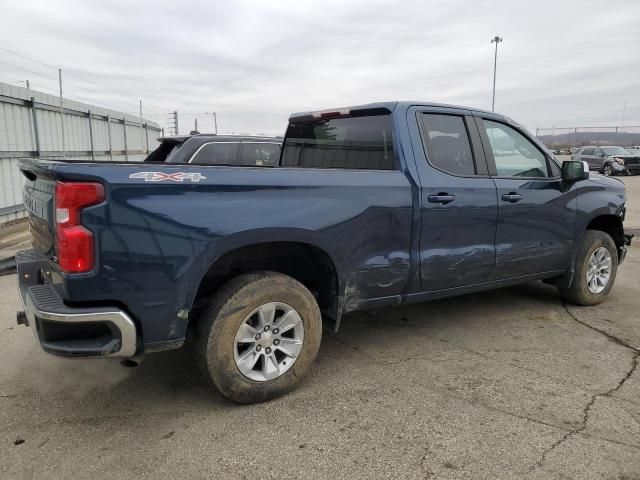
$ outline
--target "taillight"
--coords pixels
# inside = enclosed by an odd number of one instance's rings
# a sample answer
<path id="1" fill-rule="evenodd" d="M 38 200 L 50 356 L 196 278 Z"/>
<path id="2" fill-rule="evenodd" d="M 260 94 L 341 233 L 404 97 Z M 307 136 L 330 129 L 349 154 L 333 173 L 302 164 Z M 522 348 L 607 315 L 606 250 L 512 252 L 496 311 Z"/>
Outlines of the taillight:
<path id="1" fill-rule="evenodd" d="M 78 273 L 90 271 L 94 265 L 95 255 L 94 238 L 92 233 L 80 224 L 80 213 L 82 208 L 99 203 L 104 200 L 104 188 L 101 183 L 91 182 L 60 182 L 56 183 L 55 200 L 55 208 L 57 249 L 59 265 L 62 271 L 70 273 Z"/>

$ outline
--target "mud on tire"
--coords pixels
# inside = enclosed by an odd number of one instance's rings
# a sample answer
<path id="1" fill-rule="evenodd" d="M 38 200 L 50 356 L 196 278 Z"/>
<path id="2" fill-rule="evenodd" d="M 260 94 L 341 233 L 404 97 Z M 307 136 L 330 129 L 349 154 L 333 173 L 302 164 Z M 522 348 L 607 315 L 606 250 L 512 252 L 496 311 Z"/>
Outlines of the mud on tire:
<path id="1" fill-rule="evenodd" d="M 567 288 L 560 288 L 561 296 L 566 300 L 574 304 L 586 306 L 599 304 L 606 298 L 614 284 L 616 276 L 618 263 L 618 257 L 616 245 L 611 236 L 604 232 L 593 230 L 587 230 L 581 241 L 576 259 L 575 270 L 571 285 Z M 610 274 L 606 285 L 601 292 L 595 293 L 589 289 L 587 279 L 587 272 L 589 268 L 589 261 L 594 252 L 602 247 L 606 248 L 610 254 L 611 260 Z"/>
<path id="2" fill-rule="evenodd" d="M 227 398 L 239 403 L 252 403 L 264 401 L 283 395 L 296 387 L 308 371 L 318 352 L 322 333 L 321 315 L 316 300 L 306 287 L 293 278 L 276 272 L 260 271 L 239 276 L 224 285 L 215 295 L 208 309 L 203 312 L 198 322 L 195 346 L 197 360 L 207 379 Z M 273 302 L 277 302 L 292 307 L 301 319 L 305 331 L 301 349 L 294 362 L 286 371 L 276 378 L 260 381 L 253 380 L 244 375 L 237 365 L 234 355 L 236 347 L 236 333 L 252 312 L 261 306 Z"/>

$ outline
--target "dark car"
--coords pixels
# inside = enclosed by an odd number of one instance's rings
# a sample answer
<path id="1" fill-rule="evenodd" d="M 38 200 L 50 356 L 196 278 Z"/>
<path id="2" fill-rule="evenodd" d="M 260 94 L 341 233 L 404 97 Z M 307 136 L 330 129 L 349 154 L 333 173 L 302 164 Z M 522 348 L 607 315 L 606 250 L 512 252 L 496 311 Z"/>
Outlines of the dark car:
<path id="1" fill-rule="evenodd" d="M 272 166 L 277 166 L 281 150 L 282 138 L 259 136 L 247 136 L 200 134 L 186 136 L 164 137 L 158 138 L 160 145 L 143 161 L 147 163 L 189 163 L 207 165 Z"/>
<path id="2" fill-rule="evenodd" d="M 622 147 L 618 146 L 586 146 L 577 151 L 572 157 L 573 160 L 578 160 L 588 162 L 590 170 L 595 170 L 608 176 L 624 173 L 631 174 L 640 173 L 640 154 L 634 154 Z"/>
<path id="3" fill-rule="evenodd" d="M 591 174 L 585 162 L 566 161 L 561 165 L 541 143 L 514 121 L 492 112 L 423 102 L 387 102 L 291 115 L 277 167 L 196 165 L 207 145 L 226 145 L 215 137 L 191 137 L 164 163 L 118 163 L 25 159 L 19 167 L 25 177 L 24 202 L 28 210 L 33 248 L 15 255 L 24 310 L 18 314 L 18 322 L 32 327 L 43 349 L 52 354 L 85 357 L 120 357 L 134 363 L 140 355 L 183 347 L 192 348 L 207 379 L 227 397 L 243 403 L 267 400 L 292 390 L 309 370 L 321 343 L 324 319 L 337 330 L 346 312 L 419 302 L 540 280 L 557 286 L 563 299 L 581 305 L 594 305 L 607 299 L 631 238 L 623 230 L 626 207 L 625 185 L 619 180 Z"/>

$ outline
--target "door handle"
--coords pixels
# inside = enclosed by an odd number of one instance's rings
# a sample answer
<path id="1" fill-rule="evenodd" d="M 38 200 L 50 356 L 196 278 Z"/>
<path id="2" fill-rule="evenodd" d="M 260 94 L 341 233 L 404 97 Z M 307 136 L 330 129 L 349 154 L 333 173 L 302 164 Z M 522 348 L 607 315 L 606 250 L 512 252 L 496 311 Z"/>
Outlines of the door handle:
<path id="1" fill-rule="evenodd" d="M 519 194 L 514 192 L 510 192 L 510 193 L 501 195 L 502 200 L 512 203 L 515 203 L 522 199 L 522 195 Z"/>
<path id="2" fill-rule="evenodd" d="M 427 198 L 429 203 L 447 204 L 454 201 L 455 200 L 455 196 L 442 192 L 435 195 L 429 195 Z"/>

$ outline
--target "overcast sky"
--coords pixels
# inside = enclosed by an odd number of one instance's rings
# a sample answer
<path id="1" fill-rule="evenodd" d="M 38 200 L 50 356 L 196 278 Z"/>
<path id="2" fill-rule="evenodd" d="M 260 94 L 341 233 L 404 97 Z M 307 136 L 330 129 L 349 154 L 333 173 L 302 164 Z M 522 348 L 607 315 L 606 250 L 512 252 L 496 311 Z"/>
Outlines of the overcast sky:
<path id="1" fill-rule="evenodd" d="M 197 115 L 201 131 L 212 131 L 214 120 L 203 112 L 217 111 L 220 132 L 282 134 L 290 112 L 388 100 L 426 100 L 490 109 L 494 51 L 490 39 L 497 34 L 505 38 L 499 47 L 495 111 L 509 115 L 534 132 L 537 127 L 621 125 L 625 101 L 625 125 L 640 125 L 640 0 L 576 1 L 377 1 L 373 0 L 271 1 L 146 1 L 0 0 L 2 19 L 0 47 L 63 69 L 66 93 L 72 98 L 135 113 L 142 97 L 146 117 L 166 125 L 166 111 L 179 110 L 181 132 L 189 131 Z M 0 50 L 0 81 L 16 84 L 19 79 L 30 79 L 32 87 L 49 93 L 56 88 L 56 70 Z"/>

